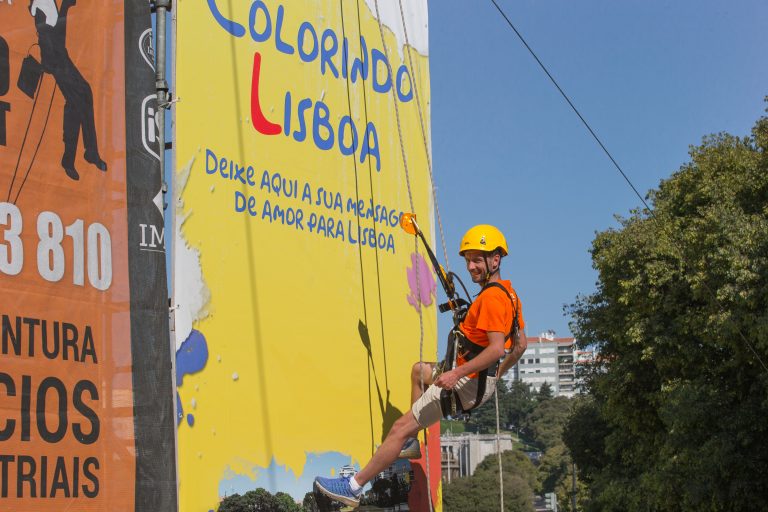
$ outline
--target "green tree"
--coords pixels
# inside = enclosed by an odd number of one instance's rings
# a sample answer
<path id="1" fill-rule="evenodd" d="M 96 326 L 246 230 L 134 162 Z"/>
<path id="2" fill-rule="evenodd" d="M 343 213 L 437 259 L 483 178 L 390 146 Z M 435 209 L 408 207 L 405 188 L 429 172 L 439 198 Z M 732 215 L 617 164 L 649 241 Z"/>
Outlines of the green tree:
<path id="1" fill-rule="evenodd" d="M 496 417 L 496 399 L 492 397 L 482 405 L 472 411 L 469 421 L 467 423 L 467 430 L 478 433 L 495 433 L 497 428 Z M 508 401 L 507 399 L 508 393 L 506 382 L 501 378 L 497 383 L 496 388 L 499 404 L 499 420 L 500 428 L 505 428 L 504 419 L 507 415 Z"/>
<path id="2" fill-rule="evenodd" d="M 441 428 L 441 435 L 448 434 L 459 434 L 465 432 L 466 428 L 465 422 L 457 420 L 447 420 L 443 419 L 440 424 Z"/>
<path id="3" fill-rule="evenodd" d="M 444 483 L 442 496 L 443 500 L 443 507 L 445 512 L 459 512 L 469 510 L 491 510 L 492 504 L 489 497 L 484 495 L 480 490 L 473 476 L 454 479 L 449 483 Z M 496 508 L 499 509 L 497 501 Z"/>
<path id="4" fill-rule="evenodd" d="M 290 494 L 282 492 L 277 492 L 274 497 L 277 504 L 276 512 L 302 512 L 302 507 L 297 504 Z"/>
<path id="5" fill-rule="evenodd" d="M 530 434 L 537 445 L 546 450 L 562 442 L 562 435 L 565 424 L 570 414 L 571 410 L 572 401 L 565 397 L 560 396 L 539 401 L 533 410 L 528 416 L 525 421 L 525 428 Z"/>
<path id="6" fill-rule="evenodd" d="M 560 442 L 549 448 L 542 457 L 538 468 L 542 486 L 538 489 L 540 494 L 551 492 L 555 492 L 557 486 L 568 476 L 571 463 L 571 459 L 570 454 L 564 444 Z"/>
<path id="7" fill-rule="evenodd" d="M 518 476 L 532 489 L 536 489 L 538 485 L 536 468 L 527 456 L 521 452 L 516 450 L 507 450 L 502 453 L 502 469 L 504 474 L 513 474 Z M 498 455 L 493 454 L 486 457 L 476 468 L 475 474 L 486 472 L 492 473 L 498 482 Z"/>
<path id="8" fill-rule="evenodd" d="M 242 495 L 235 493 L 235 494 L 225 497 L 219 505 L 218 512 L 247 512 L 247 506 Z"/>
<path id="9" fill-rule="evenodd" d="M 580 412 L 565 435 L 578 466 L 586 471 L 590 482 L 590 509 L 609 511 L 739 511 L 768 510 L 768 378 L 768 141 L 768 118 L 758 120 L 749 138 L 722 134 L 711 136 L 690 151 L 691 160 L 650 194 L 654 213 L 639 209 L 620 221 L 621 226 L 598 234 L 592 245 L 593 264 L 599 275 L 596 293 L 581 298 L 571 307 L 573 330 L 582 346 L 596 345 L 601 356 L 587 377 L 594 404 L 586 406 L 599 415 L 593 422 L 603 437 L 584 431 L 591 423 Z"/>
<path id="10" fill-rule="evenodd" d="M 609 462 L 606 451 L 605 441 L 611 430 L 603 416 L 596 400 L 590 395 L 577 401 L 575 408 L 566 425 L 563 435 L 564 442 L 570 448 L 573 459 L 579 462 L 579 477 L 589 483 Z"/>
<path id="11" fill-rule="evenodd" d="M 513 382 L 510 387 L 509 393 L 505 394 L 504 398 L 506 414 L 506 423 L 512 426 L 518 435 L 529 438 L 529 433 L 525 431 L 524 426 L 528 417 L 535 407 L 533 396 L 530 385 L 519 380 Z"/>
<path id="12" fill-rule="evenodd" d="M 302 512 L 320 512 L 320 510 L 316 500 L 314 492 L 307 492 L 304 497 L 302 504 Z"/>
<path id="13" fill-rule="evenodd" d="M 218 512 L 301 512 L 302 508 L 296 503 L 290 495 L 280 492 L 274 495 L 262 488 L 246 492 L 244 495 L 234 494 L 225 498 L 219 506 Z"/>
<path id="14" fill-rule="evenodd" d="M 548 381 L 545 381 L 541 386 L 536 396 L 537 401 L 541 402 L 553 398 L 553 393 L 552 388 Z"/>
<path id="15" fill-rule="evenodd" d="M 444 485 L 443 496 L 443 505 L 446 512 L 462 512 L 472 510 L 492 511 L 500 509 L 500 492 L 497 454 L 493 454 L 484 459 L 478 466 L 473 476 L 456 479 L 450 483 Z M 505 510 L 511 512 L 533 512 L 533 504 L 531 499 L 536 482 L 536 471 L 531 462 L 522 453 L 515 451 L 507 451 L 502 454 L 502 461 Z"/>

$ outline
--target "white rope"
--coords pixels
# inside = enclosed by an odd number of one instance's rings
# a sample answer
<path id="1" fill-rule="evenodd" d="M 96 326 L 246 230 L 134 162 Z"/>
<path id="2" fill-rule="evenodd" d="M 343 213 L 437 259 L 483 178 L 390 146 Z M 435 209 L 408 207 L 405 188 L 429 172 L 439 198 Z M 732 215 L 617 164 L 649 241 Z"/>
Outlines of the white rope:
<path id="1" fill-rule="evenodd" d="M 426 135 L 425 124 L 422 112 L 420 96 L 418 89 L 417 81 L 411 74 L 411 85 L 413 89 L 418 113 L 423 143 L 427 160 L 430 179 L 432 186 L 433 198 L 436 215 L 438 223 L 442 247 L 446 264 L 446 269 L 450 272 L 449 262 L 437 196 L 437 191 L 432 170 L 432 162 Z M 504 512 L 504 494 L 502 460 L 500 445 L 500 424 L 498 398 L 498 394 L 496 391 L 495 396 L 496 424 L 496 447 L 498 455 L 499 471 L 500 504 L 502 512 Z M 411 54 L 411 46 L 409 41 L 407 28 L 403 9 L 402 0 L 398 0 L 405 40 L 410 70 L 413 74 L 415 71 Z"/>
<path id="2" fill-rule="evenodd" d="M 378 0 L 374 0 L 376 12 L 376 17 L 389 76 L 393 83 L 391 89 L 401 153 L 406 179 L 407 190 L 411 212 L 415 213 L 414 205 L 407 160 L 402 134 L 402 130 L 393 72 L 387 47 L 379 9 Z M 420 281 L 417 261 L 414 265 L 414 271 L 416 278 L 416 286 L 419 320 L 420 333 L 419 354 L 419 369 L 422 393 L 424 392 L 423 365 L 424 324 L 421 303 Z M 433 510 L 430 475 L 430 468 L 428 440 L 426 430 L 424 436 L 425 444 L 426 474 L 429 509 L 432 512 Z M 414 236 L 414 250 L 418 255 L 418 241 L 416 236 Z"/>
<path id="3" fill-rule="evenodd" d="M 402 5 L 402 0 L 398 0 L 405 40 L 406 46 L 406 51 L 408 58 L 411 75 L 411 86 L 414 92 L 422 137 L 430 180 L 434 206 L 438 223 L 440 237 L 446 270 L 450 272 L 450 267 L 446 244 L 437 195 L 437 189 L 434 178 L 432 168 L 432 161 L 426 134 L 425 124 L 423 116 L 417 81 L 412 74 L 415 70 L 411 54 L 411 47 L 408 36 L 404 13 Z"/>
<path id="4" fill-rule="evenodd" d="M 500 444 L 500 422 L 499 409 L 498 390 L 494 393 L 495 399 L 496 421 L 496 448 L 498 456 L 499 474 L 500 503 L 500 508 L 501 512 L 504 512 L 504 490 L 503 479 L 502 458 L 502 454 Z"/>

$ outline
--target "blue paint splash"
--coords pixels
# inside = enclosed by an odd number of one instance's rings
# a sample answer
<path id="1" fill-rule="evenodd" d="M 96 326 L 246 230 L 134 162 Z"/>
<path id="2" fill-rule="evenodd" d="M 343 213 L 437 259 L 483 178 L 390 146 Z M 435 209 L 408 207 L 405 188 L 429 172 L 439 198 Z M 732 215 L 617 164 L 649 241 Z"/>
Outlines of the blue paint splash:
<path id="1" fill-rule="evenodd" d="M 176 382 L 177 390 L 176 394 L 177 414 L 177 427 L 181 424 L 184 414 L 183 406 L 177 389 L 182 386 L 185 375 L 190 375 L 198 372 L 205 368 L 208 360 L 208 348 L 206 339 L 202 333 L 193 329 L 187 338 L 176 352 Z M 190 427 L 194 425 L 194 416 L 191 414 L 187 414 L 187 422 Z"/>

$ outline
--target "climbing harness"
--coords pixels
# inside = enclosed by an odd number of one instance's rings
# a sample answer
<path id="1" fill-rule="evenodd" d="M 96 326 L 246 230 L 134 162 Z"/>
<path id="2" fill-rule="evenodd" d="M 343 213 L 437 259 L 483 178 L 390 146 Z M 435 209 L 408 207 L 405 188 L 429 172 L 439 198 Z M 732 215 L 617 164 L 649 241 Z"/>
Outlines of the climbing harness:
<path id="1" fill-rule="evenodd" d="M 406 231 L 414 235 L 415 248 L 418 253 L 418 242 L 417 238 L 421 238 L 429 258 L 448 298 L 447 302 L 438 306 L 440 312 L 452 311 L 455 331 L 460 332 L 459 325 L 466 315 L 471 302 L 466 288 L 460 278 L 450 271 L 446 272 L 437 260 L 419 227 L 413 214 L 401 215 L 401 225 Z M 432 161 L 427 140 L 424 120 L 421 110 L 421 101 L 416 80 L 411 79 L 411 83 L 414 91 L 422 138 L 425 150 L 434 203 L 446 265 L 448 265 L 448 258 L 432 169 Z M 407 157 L 406 156 L 397 98 L 393 86 L 392 93 L 394 110 L 411 211 L 414 211 Z M 376 17 L 389 76 L 393 76 L 378 4 L 378 0 L 374 0 Z M 405 41 L 405 47 L 411 71 L 415 73 L 403 8 L 402 0 L 398 0 Z M 418 308 L 420 331 L 419 362 L 423 362 L 424 327 L 421 304 Z M 427 484 L 429 511 L 433 510 L 431 482 L 428 475 Z M 467 299 L 463 299 L 459 296 L 453 283 L 454 276 L 461 285 Z M 425 436 L 426 454 L 426 473 L 430 475 L 429 445 Z M 447 350 L 456 355 L 457 342 L 449 343 Z M 482 390 L 476 402 L 478 405 L 485 392 L 485 378 L 482 378 Z M 420 296 L 420 286 L 419 273 L 415 272 L 417 295 Z M 456 402 L 460 403 L 455 394 L 444 390 L 443 393 L 453 394 L 452 409 L 456 409 Z M 455 358 L 446 357 L 442 365 L 449 364 L 455 367 Z M 422 393 L 425 387 L 422 373 L 421 382 Z M 514 334 L 516 325 L 513 321 L 513 329 L 510 334 Z M 514 322 L 517 317 L 517 308 L 514 312 Z M 486 378 L 489 369 L 483 371 Z M 358 1 L 358 25 L 359 23 L 359 0 Z M 498 402 L 496 410 L 498 423 Z M 503 488 L 502 490 L 502 511 L 503 509 Z M 497 372 L 497 365 L 492 372 Z M 503 246 L 506 253 L 505 242 Z M 503 487 L 501 480 L 499 485 Z"/>
<path id="2" fill-rule="evenodd" d="M 462 357 L 467 361 L 472 359 L 485 348 L 470 341 L 460 329 L 460 324 L 464 319 L 471 303 L 459 296 L 453 283 L 453 276 L 460 282 L 466 297 L 470 297 L 460 278 L 451 272 L 447 272 L 440 266 L 416 221 L 415 214 L 402 214 L 400 221 L 401 227 L 407 232 L 421 238 L 431 262 L 448 298 L 448 302 L 439 306 L 441 312 L 452 310 L 454 325 L 449 334 L 445 358 L 436 368 L 437 374 L 442 371 L 455 368 L 457 354 L 462 350 Z M 456 390 L 440 390 L 440 406 L 444 418 L 455 418 L 468 419 L 473 409 L 479 406 L 486 391 L 488 374 L 497 375 L 500 361 L 496 361 L 493 365 L 478 372 L 477 389 L 476 397 L 472 407 L 464 408 Z M 485 279 L 486 283 L 478 296 L 490 288 L 497 287 L 503 290 L 513 304 L 513 316 L 511 329 L 505 337 L 505 352 L 508 353 L 519 329 L 518 310 L 518 302 L 500 282 L 486 282 L 489 277 L 488 272 Z M 504 511 L 504 496 L 500 442 L 500 425 L 498 395 L 494 392 L 496 420 L 496 447 L 498 455 L 499 475 L 500 511 Z M 506 242 L 499 231 L 500 241 L 490 243 L 485 236 L 478 241 L 482 244 L 489 244 L 479 249 L 495 248 L 493 250 L 503 250 L 503 256 L 507 254 Z M 465 245 L 467 239 L 466 234 L 461 246 L 465 250 L 473 249 L 470 243 Z M 490 269 L 486 257 L 486 271 Z"/>
<path id="3" fill-rule="evenodd" d="M 483 290 L 493 287 L 500 289 L 505 293 L 512 303 L 513 309 L 513 318 L 511 330 L 505 337 L 505 352 L 508 353 L 511 351 L 513 341 L 515 336 L 519 330 L 518 307 L 518 302 L 517 298 L 512 296 L 506 288 L 500 282 L 491 282 L 486 284 Z"/>
<path id="4" fill-rule="evenodd" d="M 442 390 L 441 395 L 441 406 L 444 416 L 453 418 L 460 417 L 468 418 L 473 410 L 480 405 L 487 388 L 487 376 L 497 376 L 501 360 L 498 360 L 490 366 L 478 372 L 478 383 L 476 397 L 473 405 L 467 408 L 463 407 L 456 391 L 452 390 Z M 446 370 L 445 365 L 450 363 L 452 369 L 456 366 L 456 359 L 460 356 L 466 361 L 472 360 L 486 348 L 469 340 L 460 328 L 457 322 L 449 334 L 446 356 L 442 364 L 442 371 Z M 513 317 L 511 329 L 505 336 L 505 354 L 510 352 L 514 337 L 519 329 L 517 301 L 501 283 L 491 282 L 484 286 L 478 296 L 490 288 L 497 288 L 502 289 L 512 303 L 513 311 Z"/>
<path id="5" fill-rule="evenodd" d="M 459 355 L 466 361 L 472 360 L 486 348 L 469 340 L 461 329 L 460 324 L 465 318 L 471 302 L 467 299 L 460 297 L 453 282 L 454 277 L 459 281 L 467 297 L 469 296 L 460 278 L 452 272 L 446 272 L 438 262 L 432 250 L 417 223 L 415 215 L 411 213 L 405 213 L 401 216 L 400 225 L 405 231 L 420 238 L 423 244 L 440 282 L 448 298 L 447 302 L 437 307 L 442 312 L 452 311 L 454 325 L 449 334 L 445 357 L 437 366 L 435 375 L 454 369 Z M 477 393 L 473 406 L 464 408 L 455 390 L 442 390 L 440 400 L 443 415 L 447 418 L 468 418 L 472 410 L 480 405 L 487 388 L 487 377 L 496 375 L 499 365 L 498 360 L 494 364 L 478 372 Z M 519 328 L 517 301 L 501 283 L 491 281 L 483 287 L 478 296 L 490 288 L 500 288 L 507 296 L 513 305 L 513 321 L 509 332 L 505 337 L 505 351 L 509 351 L 513 339 Z M 506 255 L 506 243 L 500 246 Z M 494 249 L 498 248 L 495 244 L 491 244 Z M 468 250 L 473 247 L 468 247 L 463 250 Z"/>

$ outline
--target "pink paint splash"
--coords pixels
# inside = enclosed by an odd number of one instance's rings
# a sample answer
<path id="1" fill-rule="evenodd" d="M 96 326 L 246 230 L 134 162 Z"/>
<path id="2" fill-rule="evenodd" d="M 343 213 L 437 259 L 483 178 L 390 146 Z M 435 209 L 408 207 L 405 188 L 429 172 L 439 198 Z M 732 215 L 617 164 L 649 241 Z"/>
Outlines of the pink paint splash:
<path id="1" fill-rule="evenodd" d="M 436 281 L 431 269 L 424 257 L 417 253 L 411 253 L 412 266 L 406 269 L 410 292 L 407 297 L 408 303 L 418 311 L 420 306 L 419 303 L 424 306 L 430 306 L 433 301 L 432 297 L 436 295 Z M 417 285 L 417 274 L 418 276 L 418 288 Z"/>

